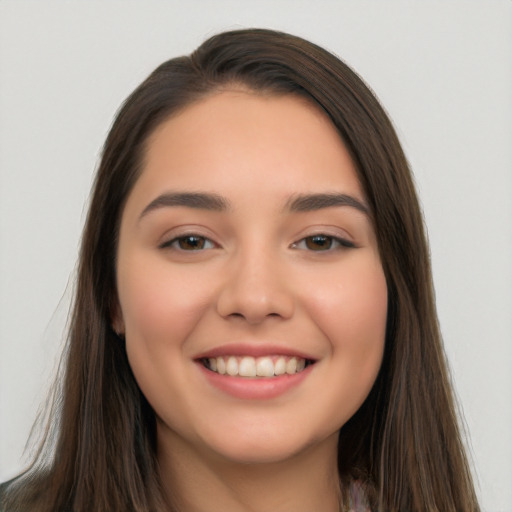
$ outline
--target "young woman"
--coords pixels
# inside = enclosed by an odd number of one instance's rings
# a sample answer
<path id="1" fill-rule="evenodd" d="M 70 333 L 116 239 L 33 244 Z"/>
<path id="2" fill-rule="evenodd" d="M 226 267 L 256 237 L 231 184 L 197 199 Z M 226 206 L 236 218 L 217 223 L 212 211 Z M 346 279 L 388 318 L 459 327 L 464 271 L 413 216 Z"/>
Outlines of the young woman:
<path id="1" fill-rule="evenodd" d="M 391 124 L 375 97 L 353 71 L 330 53 L 298 37 L 266 30 L 241 30 L 213 36 L 188 57 L 172 59 L 155 70 L 124 103 L 107 138 L 82 241 L 77 289 L 66 355 L 65 375 L 55 400 L 56 411 L 37 460 L 26 473 L 5 488 L 3 502 L 4 511 L 289 511 L 479 511 L 459 432 L 435 311 L 428 253 L 420 210 L 406 161 Z"/>

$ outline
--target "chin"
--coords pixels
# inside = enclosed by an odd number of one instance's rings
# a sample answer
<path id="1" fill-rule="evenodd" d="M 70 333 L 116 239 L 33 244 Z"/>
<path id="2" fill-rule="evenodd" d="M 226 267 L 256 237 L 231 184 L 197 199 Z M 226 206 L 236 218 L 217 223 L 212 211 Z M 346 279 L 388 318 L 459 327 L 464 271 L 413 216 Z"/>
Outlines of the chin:
<path id="1" fill-rule="evenodd" d="M 325 438 L 313 439 L 295 435 L 289 432 L 280 433 L 275 429 L 270 433 L 261 432 L 257 434 L 253 431 L 249 433 L 241 433 L 240 437 L 233 435 L 229 436 L 229 445 L 226 441 L 226 436 L 223 436 L 222 442 L 216 443 L 210 443 L 210 448 L 228 462 L 246 465 L 251 464 L 258 465 L 283 463 L 311 452 L 317 449 L 322 450 L 326 448 L 335 453 L 337 447 L 338 431 Z"/>
<path id="2" fill-rule="evenodd" d="M 221 454 L 225 460 L 238 464 L 247 465 L 261 465 L 282 463 L 288 460 L 292 459 L 300 453 L 302 449 L 284 449 L 280 446 L 259 446 L 257 447 L 252 446 L 248 447 L 237 447 L 237 449 L 223 450 Z"/>

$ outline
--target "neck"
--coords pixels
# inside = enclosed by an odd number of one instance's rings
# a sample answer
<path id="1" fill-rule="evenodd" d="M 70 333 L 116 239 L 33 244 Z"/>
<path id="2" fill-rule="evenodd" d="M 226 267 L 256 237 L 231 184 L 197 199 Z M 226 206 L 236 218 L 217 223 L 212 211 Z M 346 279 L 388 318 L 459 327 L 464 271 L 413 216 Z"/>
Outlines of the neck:
<path id="1" fill-rule="evenodd" d="M 206 450 L 200 452 L 185 442 L 177 443 L 173 436 L 159 436 L 158 454 L 162 485 L 169 502 L 173 504 L 172 510 L 183 512 L 209 512 L 213 510 L 222 510 L 226 512 L 281 512 L 293 510 L 297 512 L 310 512 L 315 509 L 324 512 L 338 512 L 340 500 L 339 481 L 337 467 L 337 433 L 320 444 L 306 449 L 284 461 L 264 463 L 245 463 L 228 460 L 215 453 L 210 453 Z"/>

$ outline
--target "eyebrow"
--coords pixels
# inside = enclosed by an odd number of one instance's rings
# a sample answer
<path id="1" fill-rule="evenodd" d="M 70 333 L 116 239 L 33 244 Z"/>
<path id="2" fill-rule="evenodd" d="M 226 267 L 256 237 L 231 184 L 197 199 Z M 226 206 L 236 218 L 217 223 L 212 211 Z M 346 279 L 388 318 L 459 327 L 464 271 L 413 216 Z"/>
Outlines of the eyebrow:
<path id="1" fill-rule="evenodd" d="M 289 211 L 296 212 L 307 212 L 319 210 L 332 207 L 346 206 L 354 208 L 366 214 L 370 213 L 368 207 L 361 201 L 350 195 L 338 193 L 321 193 L 317 194 L 295 195 L 287 201 L 286 207 Z"/>
<path id="2" fill-rule="evenodd" d="M 139 218 L 139 220 L 150 212 L 161 208 L 182 206 L 190 208 L 220 212 L 229 209 L 229 202 L 224 198 L 216 194 L 209 193 L 189 192 L 171 192 L 162 194 L 150 202 L 143 210 Z"/>
<path id="3" fill-rule="evenodd" d="M 196 209 L 211 211 L 222 212 L 227 210 L 231 207 L 229 201 L 221 196 L 212 193 L 192 192 L 169 192 L 160 195 L 149 203 L 142 212 L 139 219 L 141 219 L 150 212 L 162 208 L 181 206 Z M 318 193 L 316 194 L 306 194 L 294 195 L 286 202 L 285 209 L 291 212 L 310 212 L 332 207 L 348 206 L 356 209 L 368 215 L 368 207 L 362 202 L 350 195 L 338 193 Z"/>

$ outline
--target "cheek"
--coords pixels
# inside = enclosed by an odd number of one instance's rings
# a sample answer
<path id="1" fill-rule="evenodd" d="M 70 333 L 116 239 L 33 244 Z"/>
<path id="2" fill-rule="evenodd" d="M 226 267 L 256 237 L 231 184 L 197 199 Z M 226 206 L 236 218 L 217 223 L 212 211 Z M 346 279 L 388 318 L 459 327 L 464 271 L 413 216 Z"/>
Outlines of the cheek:
<path id="1" fill-rule="evenodd" d="M 387 287 L 385 277 L 379 261 L 368 260 L 355 260 L 353 265 L 346 266 L 341 272 L 331 273 L 329 283 L 316 293 L 311 295 L 309 304 L 312 318 L 316 319 L 317 324 L 329 340 L 333 357 L 341 356 L 369 377 L 377 373 L 381 362 L 385 339 L 387 315 Z"/>
<path id="2" fill-rule="evenodd" d="M 324 410 L 339 411 L 333 416 L 336 428 L 344 424 L 360 407 L 373 387 L 381 366 L 384 351 L 387 316 L 387 286 L 382 269 L 379 264 L 365 266 L 357 272 L 355 267 L 351 272 L 337 274 L 338 278 L 332 280 L 329 286 L 324 288 L 323 292 L 311 300 L 311 307 L 315 310 L 310 315 L 317 320 L 317 325 L 329 341 L 330 359 L 333 371 L 329 383 L 332 393 L 326 394 Z"/>
<path id="3" fill-rule="evenodd" d="M 154 261 L 136 257 L 119 264 L 118 273 L 119 300 L 127 336 L 156 344 L 160 342 L 180 344 L 184 341 L 210 303 L 208 287 L 205 283 L 204 277 L 186 269 L 179 272 L 167 262 Z M 136 268 L 137 272 L 129 271 Z"/>
<path id="4" fill-rule="evenodd" d="M 198 276 L 196 272 L 180 269 L 180 273 L 165 261 L 159 261 L 136 254 L 118 261 L 118 290 L 120 306 L 125 326 L 126 346 L 128 359 L 136 380 L 143 393 L 156 411 L 165 411 L 169 402 L 178 404 L 184 398 L 187 367 L 182 362 L 187 354 L 187 343 L 211 302 L 208 296 L 209 287 L 205 285 L 205 276 Z"/>

